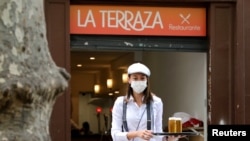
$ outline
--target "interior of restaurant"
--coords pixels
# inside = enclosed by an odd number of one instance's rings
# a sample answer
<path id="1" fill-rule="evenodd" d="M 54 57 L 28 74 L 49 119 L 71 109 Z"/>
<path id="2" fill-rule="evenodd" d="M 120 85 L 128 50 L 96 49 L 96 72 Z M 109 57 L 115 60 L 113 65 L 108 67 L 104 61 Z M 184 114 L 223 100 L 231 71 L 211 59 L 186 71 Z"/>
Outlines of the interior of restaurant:
<path id="1" fill-rule="evenodd" d="M 206 129 L 207 113 L 207 65 L 207 53 L 203 52 L 192 52 L 170 51 L 125 51 L 121 50 L 103 51 L 75 50 L 71 49 L 71 78 L 70 82 L 71 92 L 71 118 L 81 129 L 82 123 L 87 122 L 93 135 L 108 135 L 110 132 L 112 117 L 112 109 L 113 103 L 117 96 L 125 95 L 127 84 L 126 72 L 128 67 L 131 63 L 139 61 L 147 65 L 151 71 L 150 81 L 152 91 L 162 99 L 164 105 L 163 110 L 163 128 L 167 128 L 168 117 L 172 116 L 175 114 L 187 114 L 194 118 L 201 120 L 204 124 L 198 129 L 204 130 Z"/>

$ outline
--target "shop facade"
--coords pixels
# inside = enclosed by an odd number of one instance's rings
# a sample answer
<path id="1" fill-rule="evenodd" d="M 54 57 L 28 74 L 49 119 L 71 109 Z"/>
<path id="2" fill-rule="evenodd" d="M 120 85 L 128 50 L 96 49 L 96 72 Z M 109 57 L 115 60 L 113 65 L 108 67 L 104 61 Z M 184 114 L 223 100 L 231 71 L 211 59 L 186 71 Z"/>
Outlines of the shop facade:
<path id="1" fill-rule="evenodd" d="M 53 58 L 58 65 L 65 68 L 70 72 L 70 4 L 81 5 L 88 5 L 92 4 L 97 5 L 128 5 L 164 7 L 198 7 L 206 9 L 206 34 L 204 38 L 207 42 L 208 66 L 207 75 L 207 100 L 208 124 L 219 124 L 222 118 L 226 124 L 250 124 L 250 115 L 247 111 L 249 106 L 250 96 L 250 89 L 247 87 L 250 82 L 250 68 L 248 67 L 250 50 L 248 46 L 250 42 L 247 38 L 250 31 L 248 26 L 249 24 L 248 15 L 250 3 L 248 0 L 178 0 L 164 0 L 154 1 L 150 0 L 144 1 L 139 0 L 133 1 L 124 1 L 122 0 L 114 2 L 110 1 L 84 1 L 76 0 L 72 1 L 64 0 L 45 0 L 45 8 L 47 24 L 47 33 L 50 50 Z M 50 128 L 52 139 L 54 141 L 60 140 L 65 141 L 70 141 L 70 95 L 69 90 L 59 98 L 55 104 L 51 119 Z"/>

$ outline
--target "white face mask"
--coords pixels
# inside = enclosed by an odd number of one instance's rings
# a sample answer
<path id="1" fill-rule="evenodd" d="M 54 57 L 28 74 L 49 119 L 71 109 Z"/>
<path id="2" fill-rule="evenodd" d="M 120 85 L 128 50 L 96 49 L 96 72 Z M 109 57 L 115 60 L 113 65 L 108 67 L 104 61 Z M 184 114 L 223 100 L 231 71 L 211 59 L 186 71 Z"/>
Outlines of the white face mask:
<path id="1" fill-rule="evenodd" d="M 131 86 L 135 92 L 139 94 L 144 91 L 147 86 L 147 81 L 145 80 L 143 81 L 133 81 L 131 82 Z"/>

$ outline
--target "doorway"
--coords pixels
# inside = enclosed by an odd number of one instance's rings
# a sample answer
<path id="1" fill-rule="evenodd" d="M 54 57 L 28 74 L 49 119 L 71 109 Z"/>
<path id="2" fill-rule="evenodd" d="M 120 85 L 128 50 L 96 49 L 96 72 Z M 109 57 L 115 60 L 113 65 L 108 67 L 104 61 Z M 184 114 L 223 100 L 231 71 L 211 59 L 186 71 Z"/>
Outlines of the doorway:
<path id="1" fill-rule="evenodd" d="M 110 129 L 110 109 L 116 97 L 120 95 L 124 95 L 126 84 L 122 82 L 122 73 L 124 73 L 129 64 L 135 61 L 140 61 L 146 64 L 150 69 L 152 73 L 150 77 L 152 91 L 157 95 L 162 98 L 164 106 L 163 119 L 163 127 L 167 127 L 167 118 L 176 113 L 183 112 L 203 121 L 204 125 L 204 130 L 206 130 L 207 112 L 206 102 L 207 92 L 207 56 L 206 52 L 202 52 L 160 51 L 135 51 L 103 50 L 101 51 L 77 50 L 72 49 L 71 54 L 71 71 L 72 79 L 71 84 L 72 90 L 71 90 L 73 105 L 72 117 L 80 124 L 85 121 L 89 121 L 92 131 L 96 134 L 103 134 Z M 93 88 L 95 83 L 99 83 L 105 87 L 107 78 L 112 77 L 114 83 L 112 91 L 114 95 L 108 95 L 111 89 L 104 89 L 100 96 L 93 93 Z M 88 59 L 92 56 L 96 56 L 96 58 L 103 58 L 98 61 L 97 60 L 87 63 L 81 67 L 76 67 L 80 60 L 84 58 Z M 102 108 L 100 123 L 99 126 L 97 121 L 96 110 L 99 106 Z M 105 122 L 104 115 L 108 116 L 108 125 L 105 127 Z M 119 93 L 115 95 L 115 91 L 119 91 Z"/>

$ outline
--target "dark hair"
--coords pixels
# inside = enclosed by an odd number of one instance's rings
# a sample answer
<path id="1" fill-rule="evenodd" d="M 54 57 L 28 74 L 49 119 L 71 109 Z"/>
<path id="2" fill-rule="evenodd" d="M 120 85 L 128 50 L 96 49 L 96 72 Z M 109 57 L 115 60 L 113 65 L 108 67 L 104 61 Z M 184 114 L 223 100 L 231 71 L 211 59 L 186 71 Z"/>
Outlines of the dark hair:
<path id="1" fill-rule="evenodd" d="M 150 86 L 149 77 L 145 75 L 147 78 L 147 86 L 145 90 L 143 92 L 144 97 L 143 102 L 144 103 L 148 103 L 152 101 L 153 99 L 153 95 L 152 97 L 153 93 L 151 91 Z M 128 83 L 127 92 L 127 96 L 126 101 L 127 99 L 127 102 L 131 95 L 132 97 L 133 95 L 133 90 L 131 86 L 132 85 Z M 129 78 L 131 75 L 128 75 Z"/>
<path id="2" fill-rule="evenodd" d="M 83 121 L 82 126 L 86 131 L 89 131 L 90 127 L 88 122 L 84 122 Z"/>

